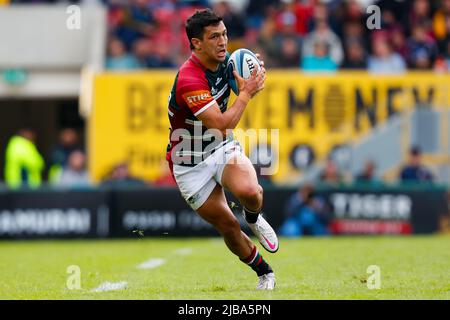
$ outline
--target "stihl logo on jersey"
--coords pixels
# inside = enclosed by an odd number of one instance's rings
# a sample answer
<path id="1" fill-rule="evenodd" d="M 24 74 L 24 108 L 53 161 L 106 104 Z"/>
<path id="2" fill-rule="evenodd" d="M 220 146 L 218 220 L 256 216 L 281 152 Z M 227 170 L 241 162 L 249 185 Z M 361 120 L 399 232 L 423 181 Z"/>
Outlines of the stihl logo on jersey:
<path id="1" fill-rule="evenodd" d="M 198 102 L 202 100 L 205 100 L 211 97 L 209 93 L 204 93 L 204 94 L 193 96 L 188 96 L 187 99 L 189 103 L 193 103 Z"/>
<path id="2" fill-rule="evenodd" d="M 190 92 L 184 94 L 183 97 L 189 106 L 190 107 L 198 106 L 207 103 L 212 100 L 212 98 L 211 93 L 207 90 L 199 90 Z"/>

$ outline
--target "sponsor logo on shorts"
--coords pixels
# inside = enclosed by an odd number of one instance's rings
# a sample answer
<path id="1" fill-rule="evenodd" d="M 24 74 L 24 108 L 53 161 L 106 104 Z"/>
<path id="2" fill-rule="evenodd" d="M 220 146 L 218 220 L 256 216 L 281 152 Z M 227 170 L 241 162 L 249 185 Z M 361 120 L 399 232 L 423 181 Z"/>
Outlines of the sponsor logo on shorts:
<path id="1" fill-rule="evenodd" d="M 198 193 L 194 195 L 187 199 L 187 202 L 191 205 L 193 205 L 198 201 L 200 194 Z"/>

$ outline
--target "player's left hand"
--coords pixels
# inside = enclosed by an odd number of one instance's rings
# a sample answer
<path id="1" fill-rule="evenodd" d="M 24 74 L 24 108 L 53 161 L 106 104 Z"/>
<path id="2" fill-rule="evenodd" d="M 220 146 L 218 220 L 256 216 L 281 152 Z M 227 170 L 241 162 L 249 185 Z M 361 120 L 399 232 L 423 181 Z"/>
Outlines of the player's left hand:
<path id="1" fill-rule="evenodd" d="M 265 61 L 261 59 L 261 55 L 259 53 L 255 53 L 255 54 L 259 61 L 261 65 L 261 71 L 263 74 L 264 80 L 262 81 L 265 81 L 266 75 L 266 70 L 264 66 L 265 66 L 264 62 Z"/>
<path id="2" fill-rule="evenodd" d="M 261 66 L 264 67 L 264 60 L 261 59 L 261 55 L 259 53 L 255 53 L 256 56 L 260 62 Z"/>

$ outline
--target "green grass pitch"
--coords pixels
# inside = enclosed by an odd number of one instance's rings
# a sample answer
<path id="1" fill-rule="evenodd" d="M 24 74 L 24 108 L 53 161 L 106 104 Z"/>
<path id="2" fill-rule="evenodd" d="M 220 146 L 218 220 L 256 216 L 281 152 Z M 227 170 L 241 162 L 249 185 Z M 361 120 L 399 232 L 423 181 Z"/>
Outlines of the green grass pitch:
<path id="1" fill-rule="evenodd" d="M 140 238 L 124 240 L 44 241 L 0 241 L 0 299 L 219 299 L 275 299 L 279 300 L 294 299 L 450 299 L 450 236 L 446 235 L 434 236 L 384 237 L 343 237 L 280 239 L 280 250 L 274 254 L 266 253 L 258 243 L 260 251 L 273 268 L 278 279 L 275 291 L 263 292 L 255 290 L 257 275 L 230 253 L 220 238 L 185 239 L 169 238 Z M 370 276 L 366 269 L 372 264 L 380 268 L 381 289 L 368 289 L 367 281 Z M 70 265 L 79 265 L 81 289 L 68 290 L 67 283 L 72 274 L 66 272 Z M 118 291 L 91 292 L 105 282 L 127 282 L 126 287 Z M 147 269 L 137 269 L 138 265 L 150 259 L 164 259 L 161 265 Z"/>

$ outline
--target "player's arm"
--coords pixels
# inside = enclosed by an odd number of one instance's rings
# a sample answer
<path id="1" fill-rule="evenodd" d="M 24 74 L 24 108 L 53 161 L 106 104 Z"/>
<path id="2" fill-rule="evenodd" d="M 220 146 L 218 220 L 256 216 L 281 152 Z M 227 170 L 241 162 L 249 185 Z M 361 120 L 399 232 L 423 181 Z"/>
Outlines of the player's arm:
<path id="1" fill-rule="evenodd" d="M 203 125 L 210 129 L 218 129 L 225 135 L 227 129 L 234 129 L 237 125 L 249 101 L 260 91 L 264 88 L 265 74 L 265 70 L 263 67 L 259 73 L 255 71 L 250 78 L 246 79 L 239 76 L 236 71 L 233 72 L 236 79 L 237 79 L 239 91 L 239 95 L 231 107 L 226 112 L 222 113 L 217 103 L 198 115 L 197 118 L 202 121 Z"/>

